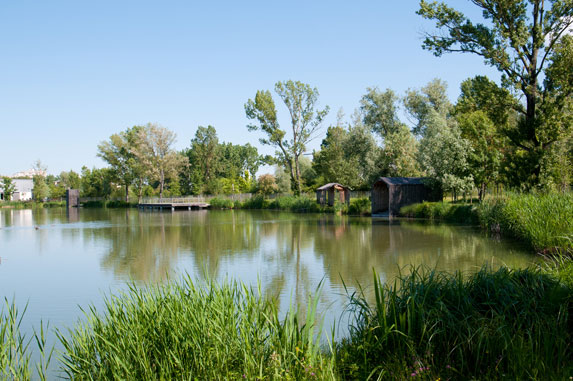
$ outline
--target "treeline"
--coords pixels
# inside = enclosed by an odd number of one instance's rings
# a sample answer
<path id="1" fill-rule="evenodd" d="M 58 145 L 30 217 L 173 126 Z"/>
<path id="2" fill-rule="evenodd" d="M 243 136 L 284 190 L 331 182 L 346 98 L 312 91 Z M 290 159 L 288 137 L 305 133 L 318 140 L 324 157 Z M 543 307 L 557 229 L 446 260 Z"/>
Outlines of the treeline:
<path id="1" fill-rule="evenodd" d="M 493 185 L 520 190 L 565 190 L 571 186 L 573 178 L 573 36 L 567 32 L 573 24 L 573 9 L 558 2 L 545 4 L 537 0 L 531 2 L 519 1 L 520 6 L 492 6 L 476 4 L 495 27 L 474 22 L 446 4 L 421 1 L 418 14 L 436 23 L 437 33 L 428 33 L 422 47 L 438 56 L 451 52 L 465 52 L 483 57 L 486 64 L 494 67 L 503 75 L 500 85 L 484 76 L 472 76 L 462 83 L 460 96 L 453 104 L 446 95 L 446 83 L 437 79 L 418 89 L 410 89 L 401 95 L 390 89 L 368 88 L 349 122 L 340 111 L 336 123 L 328 128 L 319 151 L 312 152 L 312 161 L 306 156 L 309 143 L 318 137 L 329 107 L 319 107 L 319 91 L 307 84 L 292 80 L 277 82 L 274 88 L 275 96 L 268 90 L 261 90 L 245 103 L 245 114 L 251 122 L 246 129 L 259 132 L 260 143 L 275 148 L 274 156 L 261 157 L 254 146 L 220 143 L 214 127 L 199 127 L 189 147 L 180 153 L 172 149 L 175 133 L 157 125 L 135 126 L 112 136 L 98 146 L 99 154 L 109 165 L 109 169 L 84 170 L 81 177 L 82 195 L 103 196 L 119 192 L 126 196 L 197 194 L 201 193 L 280 192 L 300 194 L 328 182 L 344 183 L 355 189 L 369 189 L 374 179 L 380 176 L 424 176 L 432 179 L 436 185 L 455 197 L 477 189 L 480 197 Z M 254 178 L 262 163 L 275 164 L 275 174 Z M 288 110 L 287 127 L 282 127 L 275 98 Z M 72 181 L 63 174 L 50 184 L 55 194 L 62 193 L 55 181 Z"/>

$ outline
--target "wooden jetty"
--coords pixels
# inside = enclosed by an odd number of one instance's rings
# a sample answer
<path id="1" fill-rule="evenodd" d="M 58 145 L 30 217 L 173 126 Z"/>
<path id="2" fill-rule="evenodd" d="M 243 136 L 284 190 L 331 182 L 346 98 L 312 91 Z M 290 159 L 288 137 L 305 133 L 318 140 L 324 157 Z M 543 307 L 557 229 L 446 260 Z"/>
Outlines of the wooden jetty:
<path id="1" fill-rule="evenodd" d="M 138 204 L 138 208 L 145 210 L 146 209 L 152 210 L 156 209 L 161 210 L 169 210 L 173 211 L 178 210 L 194 210 L 207 209 L 211 206 L 205 199 L 199 198 L 148 198 L 143 200 Z"/>

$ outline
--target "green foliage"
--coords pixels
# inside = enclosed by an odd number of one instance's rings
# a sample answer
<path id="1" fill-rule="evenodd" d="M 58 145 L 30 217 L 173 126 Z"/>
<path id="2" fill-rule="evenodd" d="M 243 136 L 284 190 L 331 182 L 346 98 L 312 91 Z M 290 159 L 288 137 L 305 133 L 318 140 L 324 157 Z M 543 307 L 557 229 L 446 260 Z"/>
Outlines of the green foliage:
<path id="1" fill-rule="evenodd" d="M 217 198 L 212 198 L 209 202 L 211 208 L 214 209 L 233 209 L 234 207 L 234 203 L 232 200 L 224 198 L 219 198 L 215 197 Z"/>
<path id="2" fill-rule="evenodd" d="M 251 191 L 254 185 L 254 177 L 263 159 L 258 153 L 257 149 L 249 144 L 241 145 L 234 145 L 230 143 L 219 143 L 215 128 L 211 126 L 205 127 L 199 126 L 189 148 L 182 153 L 189 159 L 189 166 L 183 169 L 180 174 L 181 189 L 184 194 L 198 194 L 202 193 L 215 194 L 227 194 L 246 193 Z"/>
<path id="3" fill-rule="evenodd" d="M 352 215 L 371 215 L 371 200 L 368 198 L 352 198 L 348 206 L 347 214 Z"/>
<path id="4" fill-rule="evenodd" d="M 422 203 L 409 205 L 401 208 L 399 215 L 412 218 L 421 218 L 433 220 L 440 220 L 459 223 L 479 225 L 479 221 L 477 213 L 477 207 L 465 204 L 456 204 L 448 202 L 424 202 Z"/>
<path id="5" fill-rule="evenodd" d="M 80 195 L 83 197 L 109 197 L 112 192 L 112 187 L 111 183 L 113 176 L 111 170 L 107 168 L 98 169 L 94 168 L 91 170 L 85 166 L 82 167 Z"/>
<path id="6" fill-rule="evenodd" d="M 306 148 L 306 144 L 314 137 L 329 110 L 328 106 L 321 110 L 317 109 L 319 93 L 317 89 L 298 81 L 289 80 L 284 82 L 276 82 L 275 90 L 289 111 L 292 129 L 288 137 L 286 131 L 281 129 L 278 121 L 275 103 L 269 91 L 257 91 L 254 101 L 249 99 L 245 105 L 247 119 L 254 120 L 258 123 L 247 125 L 249 131 L 262 131 L 266 136 L 260 139 L 261 144 L 270 145 L 277 148 L 277 161 L 289 170 L 291 181 L 295 188 L 295 192 L 300 195 L 302 191 L 302 184 L 299 160 Z"/>
<path id="7" fill-rule="evenodd" d="M 3 177 L 2 180 L 2 188 L 1 188 L 3 195 L 5 201 L 11 201 L 12 196 L 15 191 L 16 191 L 16 187 L 11 178 L 7 177 Z"/>
<path id="8" fill-rule="evenodd" d="M 500 199 L 487 200 L 483 202 L 478 210 L 481 224 L 491 231 L 519 238 L 528 244 L 535 250 L 539 252 L 555 253 L 561 250 L 573 253 L 573 193 L 529 194 L 521 194 L 511 193 Z"/>
<path id="9" fill-rule="evenodd" d="M 430 110 L 426 122 L 425 134 L 420 143 L 419 154 L 419 161 L 422 168 L 426 175 L 438 182 L 444 192 L 452 191 L 455 196 L 461 194 L 470 190 L 473 183 L 473 178 L 469 171 L 468 156 L 473 150 L 469 142 L 461 136 L 461 132 L 456 123 L 453 119 L 449 119 L 433 110 Z"/>
<path id="10" fill-rule="evenodd" d="M 305 319 L 292 307 L 281 320 L 275 301 L 263 298 L 260 289 L 256 290 L 234 282 L 228 282 L 218 285 L 212 282 L 194 283 L 189 276 L 180 281 L 161 286 L 141 288 L 132 285 L 126 293 L 106 299 L 105 311 L 99 312 L 92 308 L 87 314 L 87 323 L 81 323 L 68 335 L 59 335 L 65 350 L 63 354 L 63 371 L 72 379 L 285 379 L 289 380 L 334 378 L 333 364 L 320 351 L 321 325 L 316 324 L 317 297 L 311 298 Z"/>
<path id="11" fill-rule="evenodd" d="M 480 10 L 487 23 L 472 21 L 461 12 L 441 2 L 421 0 L 418 14 L 427 19 L 435 21 L 439 33 L 427 34 L 422 46 L 438 56 L 450 52 L 462 52 L 476 54 L 484 58 L 486 64 L 496 67 L 502 74 L 502 87 L 522 93 L 525 99 L 524 103 L 512 102 L 511 107 L 518 115 L 517 122 L 507 126 L 504 131 L 520 160 L 518 165 L 522 170 L 518 172 L 516 183 L 530 187 L 541 183 L 548 168 L 543 166 L 546 155 L 551 155 L 550 148 L 554 143 L 570 138 L 572 132 L 571 115 L 571 95 L 573 91 L 570 70 L 573 60 L 573 50 L 567 47 L 569 37 L 565 36 L 573 23 L 573 1 L 561 0 L 546 2 L 542 0 L 516 0 L 472 1 Z M 542 87 L 539 79 L 546 77 Z"/>
<path id="12" fill-rule="evenodd" d="M 26 310 L 20 312 L 16 306 L 15 302 L 9 302 L 5 299 L 4 304 L 0 310 L 0 378 L 8 380 L 27 380 L 31 379 L 33 373 L 39 380 L 46 380 L 47 368 L 51 359 L 53 349 L 49 351 L 46 347 L 45 326 L 41 323 L 40 332 L 35 332 L 33 337 L 27 338 L 21 334 L 20 328 L 22 324 L 22 320 Z M 30 346 L 33 342 L 39 353 L 41 360 L 35 364 L 36 372 L 33 372 L 31 368 L 32 362 L 32 347 Z"/>
<path id="13" fill-rule="evenodd" d="M 137 151 L 140 146 L 139 139 L 144 128 L 143 126 L 134 126 L 124 131 L 111 135 L 108 141 L 101 142 L 98 146 L 98 156 L 100 157 L 110 165 L 110 175 L 114 180 L 124 185 L 126 191 L 125 196 L 125 201 L 129 202 L 129 188 L 135 183 L 142 183 L 145 173 L 145 169 L 140 160 L 138 160 Z M 140 186 L 137 190 L 141 190 Z"/>
<path id="14" fill-rule="evenodd" d="M 336 358 L 339 375 L 344 379 L 386 378 L 391 379 L 419 378 L 424 379 L 564 379 L 572 369 L 571 326 L 573 321 L 571 315 L 573 289 L 538 269 L 512 270 L 505 268 L 492 272 L 485 267 L 474 275 L 465 277 L 460 273 L 452 275 L 423 268 L 409 268 L 410 275 L 400 277 L 394 285 L 383 284 L 375 273 L 374 280 L 374 302 L 363 293 L 351 294 L 349 310 L 357 320 L 350 327 L 350 336 L 337 345 Z"/>
<path id="15" fill-rule="evenodd" d="M 45 181 L 45 177 L 41 175 L 34 175 L 33 178 L 33 188 L 32 193 L 35 201 L 40 202 L 44 201 L 50 196 L 49 192 L 49 188 Z"/>
<path id="16" fill-rule="evenodd" d="M 397 104 L 400 98 L 391 89 L 387 89 L 382 93 L 377 87 L 373 88 L 367 88 L 367 93 L 362 97 L 360 101 L 364 124 L 372 129 L 372 131 L 378 134 L 383 138 L 390 134 L 398 132 L 404 125 L 397 116 L 398 108 Z"/>

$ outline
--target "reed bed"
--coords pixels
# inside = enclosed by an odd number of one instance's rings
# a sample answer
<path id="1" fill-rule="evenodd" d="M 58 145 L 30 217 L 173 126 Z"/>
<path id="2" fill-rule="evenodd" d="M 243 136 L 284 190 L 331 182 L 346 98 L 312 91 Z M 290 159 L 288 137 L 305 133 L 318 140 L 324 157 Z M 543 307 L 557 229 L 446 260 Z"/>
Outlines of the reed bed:
<path id="1" fill-rule="evenodd" d="M 336 359 L 339 376 L 344 379 L 564 379 L 573 373 L 572 335 L 573 331 L 573 291 L 571 282 L 564 282 L 540 269 L 514 270 L 502 268 L 494 273 L 486 268 L 467 278 L 458 273 L 453 275 L 415 267 L 409 275 L 400 277 L 393 285 L 385 285 L 374 275 L 375 302 L 369 302 L 363 292 L 350 295 L 349 309 L 355 318 L 348 338 L 337 344 Z M 556 265 L 550 271 L 566 268 L 571 272 L 571 260 L 566 258 L 561 265 Z"/>
<path id="2" fill-rule="evenodd" d="M 68 335 L 58 333 L 65 350 L 62 359 L 63 370 L 70 379 L 143 379 L 147 380 L 190 379 L 321 379 L 334 377 L 333 363 L 322 355 L 319 344 L 322 326 L 315 324 L 317 298 L 311 298 L 305 321 L 300 321 L 300 313 L 293 309 L 281 320 L 274 302 L 259 296 L 261 292 L 234 282 L 196 284 L 187 276 L 180 282 L 142 289 L 132 285 L 126 293 L 107 298 L 103 314 L 91 308 L 87 315 L 87 322 L 73 329 Z"/>
<path id="3" fill-rule="evenodd" d="M 393 284 L 383 284 L 374 272 L 373 290 L 348 291 L 349 335 L 337 342 L 331 337 L 329 346 L 320 346 L 323 329 L 317 314 L 318 293 L 310 299 L 304 316 L 292 306 L 285 314 L 279 315 L 275 300 L 264 297 L 259 287 L 254 289 L 236 282 L 195 282 L 187 275 L 181 281 L 146 287 L 131 285 L 127 291 L 107 297 L 103 310 L 87 309 L 85 321 L 66 331 L 55 331 L 63 348 L 58 354 L 60 378 L 97 380 L 104 379 L 135 379 L 156 380 L 181 379 L 315 380 L 416 379 L 434 380 L 499 379 L 567 379 L 573 372 L 573 260 L 566 256 L 550 260 L 538 267 L 521 270 L 483 268 L 473 275 L 450 274 L 419 267 L 407 269 L 410 274 L 399 277 Z M 45 380 L 52 353 L 46 349 L 43 328 L 29 340 L 20 334 L 22 315 L 13 303 L 6 303 L 0 314 L 0 379 L 27 380 L 33 377 Z M 33 371 L 30 354 L 34 346 L 40 350 L 41 359 Z"/>
<path id="4" fill-rule="evenodd" d="M 521 239 L 528 243 L 537 252 L 552 253 L 563 251 L 573 254 L 573 193 L 532 194 L 525 194 L 509 193 L 502 198 L 485 201 L 478 210 L 479 218 L 482 224 L 489 229 Z"/>

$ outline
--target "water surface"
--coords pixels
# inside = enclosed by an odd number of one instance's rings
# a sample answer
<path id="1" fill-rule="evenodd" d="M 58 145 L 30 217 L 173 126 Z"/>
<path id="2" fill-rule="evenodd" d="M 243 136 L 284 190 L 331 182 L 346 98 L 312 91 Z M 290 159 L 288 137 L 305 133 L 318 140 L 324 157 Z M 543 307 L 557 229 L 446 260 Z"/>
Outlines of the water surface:
<path id="1" fill-rule="evenodd" d="M 493 240 L 474 228 L 405 221 L 390 221 L 379 219 L 264 211 L 181 211 L 171 212 L 101 209 L 49 209 L 27 210 L 0 209 L 0 295 L 13 299 L 22 307 L 28 302 L 25 327 L 38 326 L 40 320 L 50 321 L 52 327 L 72 326 L 82 315 L 79 307 L 102 306 L 102 294 L 120 291 L 129 280 L 143 284 L 177 278 L 186 273 L 200 279 L 206 276 L 218 279 L 231 278 L 255 285 L 259 282 L 265 292 L 278 296 L 283 309 L 291 303 L 306 303 L 308 293 L 314 293 L 322 280 L 320 307 L 325 312 L 327 324 L 340 315 L 345 302 L 343 281 L 352 289 L 358 284 L 371 285 L 373 268 L 384 281 L 391 281 L 409 265 L 426 265 L 439 270 L 473 272 L 487 263 L 495 268 L 503 264 L 513 268 L 525 267 L 536 259 L 516 242 Z"/>

